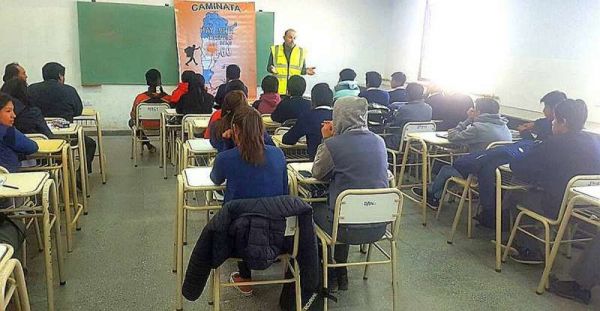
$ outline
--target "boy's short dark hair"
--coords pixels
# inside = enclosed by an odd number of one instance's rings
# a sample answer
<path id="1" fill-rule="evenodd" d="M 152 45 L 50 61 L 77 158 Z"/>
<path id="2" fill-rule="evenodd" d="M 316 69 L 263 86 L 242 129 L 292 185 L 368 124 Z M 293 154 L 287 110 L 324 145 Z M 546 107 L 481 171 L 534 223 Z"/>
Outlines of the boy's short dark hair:
<path id="1" fill-rule="evenodd" d="M 18 63 L 14 62 L 7 65 L 6 65 L 3 77 L 3 82 L 6 82 L 11 79 L 18 76 L 19 70 L 20 65 Z"/>
<path id="2" fill-rule="evenodd" d="M 231 64 L 226 67 L 226 78 L 227 80 L 240 79 L 241 71 L 240 67 L 239 66 L 235 64 Z"/>
<path id="3" fill-rule="evenodd" d="M 374 71 L 371 71 L 366 73 L 366 81 L 367 87 L 380 87 L 382 82 L 382 78 L 380 74 L 379 73 Z"/>
<path id="4" fill-rule="evenodd" d="M 49 62 L 42 67 L 42 73 L 43 79 L 44 81 L 53 80 L 58 80 L 61 75 L 64 76 L 65 74 L 65 67 L 60 64 L 56 62 Z"/>
<path id="5" fill-rule="evenodd" d="M 225 93 L 226 94 L 227 94 L 232 91 L 238 91 L 236 90 L 242 91 L 247 97 L 248 95 L 248 90 L 244 83 L 240 80 L 234 80 L 232 81 L 231 81 L 226 84 Z"/>
<path id="6" fill-rule="evenodd" d="M 353 69 L 347 68 L 340 71 L 339 76 L 339 81 L 354 81 L 356 77 L 357 76 L 355 71 Z"/>
<path id="7" fill-rule="evenodd" d="M 287 83 L 287 87 L 289 95 L 294 96 L 302 96 L 304 93 L 306 89 L 306 83 L 305 79 L 301 76 L 299 75 L 295 75 L 290 77 Z"/>
<path id="8" fill-rule="evenodd" d="M 417 83 L 409 83 L 406 88 L 408 101 L 415 101 L 423 99 L 424 95 L 424 88 L 421 84 Z"/>
<path id="9" fill-rule="evenodd" d="M 274 76 L 270 75 L 266 75 L 263 79 L 261 83 L 261 87 L 264 93 L 277 93 L 278 91 L 279 83 L 278 79 Z"/>
<path id="10" fill-rule="evenodd" d="M 311 93 L 311 100 L 314 107 L 321 106 L 332 106 L 333 102 L 333 93 L 328 84 L 326 83 L 318 83 L 312 88 Z"/>
<path id="11" fill-rule="evenodd" d="M 487 97 L 483 97 L 475 100 L 475 108 L 481 113 L 494 114 L 498 114 L 500 109 L 500 105 L 499 104 L 495 99 Z"/>
<path id="12" fill-rule="evenodd" d="M 562 102 L 567 99 L 567 97 L 565 93 L 561 91 L 556 90 L 551 92 L 550 92 L 543 96 L 540 100 L 540 102 L 544 104 L 546 106 L 553 108 L 555 107 Z"/>
<path id="13" fill-rule="evenodd" d="M 572 99 L 566 99 L 557 105 L 554 109 L 555 119 L 566 123 L 567 128 L 571 131 L 581 131 L 584 127 L 588 116 L 588 112 L 586 104 L 583 100 L 579 99 L 576 100 Z"/>
<path id="14" fill-rule="evenodd" d="M 392 81 L 393 81 L 400 85 L 404 85 L 405 84 L 407 79 L 406 75 L 402 72 L 396 72 L 391 75 Z"/>

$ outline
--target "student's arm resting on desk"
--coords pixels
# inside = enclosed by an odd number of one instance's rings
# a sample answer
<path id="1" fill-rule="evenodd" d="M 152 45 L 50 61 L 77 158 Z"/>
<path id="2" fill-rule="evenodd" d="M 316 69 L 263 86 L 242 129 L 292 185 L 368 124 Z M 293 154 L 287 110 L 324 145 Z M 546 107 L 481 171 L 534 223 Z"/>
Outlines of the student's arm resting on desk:
<path id="1" fill-rule="evenodd" d="M 211 180 L 212 180 L 214 184 L 221 185 L 226 179 L 226 175 L 224 169 L 224 162 L 222 154 L 218 154 L 216 158 L 212 169 L 210 175 Z"/>
<path id="2" fill-rule="evenodd" d="M 312 169 L 312 173 L 313 177 L 319 180 L 324 181 L 331 179 L 331 175 L 333 171 L 334 165 L 333 160 L 329 151 L 325 143 L 321 143 L 318 147 Z"/>
<path id="3" fill-rule="evenodd" d="M 297 143 L 301 137 L 306 135 L 306 133 L 302 118 L 297 121 L 294 126 L 292 126 L 290 130 L 283 135 L 282 139 L 282 143 L 288 145 L 293 145 Z"/>
<path id="4" fill-rule="evenodd" d="M 469 126 L 471 123 L 468 121 L 463 121 L 453 129 L 448 130 L 448 140 L 452 142 L 463 142 L 471 140 L 476 138 L 479 130 L 474 126 Z"/>
<path id="5" fill-rule="evenodd" d="M 545 161 L 551 154 L 547 144 L 542 143 L 532 148 L 522 156 L 510 162 L 510 167 L 514 176 L 520 180 L 530 183 L 537 183 L 537 177 L 540 176 L 540 173 L 547 169 L 553 169 L 551 168 L 546 168 Z"/>
<path id="6" fill-rule="evenodd" d="M 15 128 L 13 127 L 0 126 L 0 137 L 7 146 L 15 152 L 25 154 L 31 154 L 37 152 L 38 146 L 35 142 L 27 137 Z"/>

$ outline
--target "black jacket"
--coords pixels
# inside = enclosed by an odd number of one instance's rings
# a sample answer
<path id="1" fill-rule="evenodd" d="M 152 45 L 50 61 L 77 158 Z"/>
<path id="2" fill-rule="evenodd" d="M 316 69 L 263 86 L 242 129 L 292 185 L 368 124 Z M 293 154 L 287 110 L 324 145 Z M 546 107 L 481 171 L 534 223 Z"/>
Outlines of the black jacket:
<path id="1" fill-rule="evenodd" d="M 32 104 L 40 109 L 45 117 L 56 117 L 63 118 L 71 122 L 72 122 L 74 117 L 81 115 L 83 107 L 82 102 L 76 90 L 71 86 L 60 83 L 56 80 L 49 80 L 30 85 L 28 88 L 28 94 Z"/>
<path id="2" fill-rule="evenodd" d="M 54 136 L 48 126 L 39 108 L 31 106 L 25 106 L 23 110 L 17 114 L 14 125 L 18 130 L 25 134 L 35 134 L 37 133 L 42 134 L 49 138 L 53 138 Z"/>
<path id="3" fill-rule="evenodd" d="M 291 119 L 298 119 L 302 114 L 307 112 L 311 110 L 311 101 L 300 96 L 291 96 L 283 98 L 271 115 L 271 119 L 276 122 L 281 123 Z"/>
<path id="4" fill-rule="evenodd" d="M 203 92 L 194 96 L 189 92 L 181 96 L 181 97 L 176 106 L 176 112 L 183 115 L 192 114 L 211 114 L 214 103 L 214 98 L 210 93 Z"/>
<path id="5" fill-rule="evenodd" d="M 195 246 L 191 256 L 182 289 L 184 297 L 189 300 L 196 300 L 201 294 L 212 269 L 219 267 L 227 259 L 233 257 L 242 258 L 250 269 L 257 270 L 263 270 L 269 267 L 276 259 L 278 255 L 292 249 L 291 239 L 284 239 L 286 224 L 285 217 L 298 216 L 298 227 L 300 231 L 298 258 L 301 273 L 302 287 L 317 290 L 320 276 L 316 271 L 319 264 L 318 253 L 311 206 L 296 197 L 288 196 L 278 196 L 265 198 L 234 200 L 226 203 L 204 228 Z"/>

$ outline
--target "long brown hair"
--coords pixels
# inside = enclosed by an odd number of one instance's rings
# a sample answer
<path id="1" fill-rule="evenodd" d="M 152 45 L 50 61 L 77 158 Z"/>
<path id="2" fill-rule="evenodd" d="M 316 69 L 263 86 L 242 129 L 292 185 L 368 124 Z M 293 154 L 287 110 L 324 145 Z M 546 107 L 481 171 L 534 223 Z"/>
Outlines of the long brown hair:
<path id="1" fill-rule="evenodd" d="M 265 159 L 264 154 L 265 147 L 264 138 L 264 127 L 260 113 L 255 109 L 248 106 L 242 106 L 237 109 L 233 117 L 232 124 L 235 140 L 243 160 L 253 165 L 258 166 L 263 164 Z"/>
<path id="2" fill-rule="evenodd" d="M 231 125 L 234 113 L 238 108 L 244 106 L 248 106 L 246 95 L 241 91 L 231 91 L 225 96 L 221 110 L 221 118 L 215 125 L 216 131 L 214 131 L 214 134 L 217 139 L 221 139 L 223 133 L 232 127 Z"/>

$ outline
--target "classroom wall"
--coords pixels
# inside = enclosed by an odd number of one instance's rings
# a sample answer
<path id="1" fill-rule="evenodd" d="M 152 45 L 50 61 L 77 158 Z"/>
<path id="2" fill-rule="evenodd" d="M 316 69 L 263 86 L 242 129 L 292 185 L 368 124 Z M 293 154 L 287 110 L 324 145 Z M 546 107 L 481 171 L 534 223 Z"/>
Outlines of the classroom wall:
<path id="1" fill-rule="evenodd" d="M 597 85 L 600 78 L 600 63 L 597 56 L 600 52 L 600 2 L 593 0 L 578 0 L 572 1 L 550 0 L 500 0 L 506 19 L 508 42 L 503 57 L 501 70 L 496 80 L 493 93 L 501 98 L 502 112 L 525 118 L 536 118 L 541 116 L 539 100 L 546 92 L 557 89 L 565 91 L 570 97 L 585 99 L 590 113 L 588 127 L 596 129 L 600 127 L 600 101 L 597 90 Z M 426 0 L 398 0 L 393 3 L 392 11 L 395 33 L 392 39 L 394 54 L 390 61 L 394 70 L 398 68 L 407 72 L 410 79 L 415 80 L 418 75 L 423 24 Z M 464 14 L 475 14 L 466 10 Z"/>
<path id="2" fill-rule="evenodd" d="M 275 12 L 275 42 L 280 42 L 285 28 L 295 28 L 298 32 L 298 44 L 309 49 L 308 65 L 317 67 L 318 75 L 307 78 L 309 87 L 319 82 L 327 82 L 331 85 L 335 84 L 339 70 L 345 67 L 353 67 L 358 73 L 361 82 L 366 71 L 377 70 L 387 75 L 388 45 L 386 28 L 391 17 L 391 11 L 386 10 L 394 0 L 378 0 L 374 1 L 348 0 L 323 1 L 317 0 L 290 1 L 272 0 L 256 0 L 256 9 Z M 0 36 L 4 43 L 0 53 L 0 62 L 3 66 L 10 62 L 16 61 L 22 64 L 28 72 L 30 84 L 41 80 L 41 68 L 47 61 L 58 61 L 66 67 L 66 81 L 78 90 L 85 104 L 93 107 L 101 113 L 104 128 L 110 130 L 126 130 L 131 105 L 135 96 L 144 90 L 145 86 L 106 85 L 90 87 L 82 87 L 80 82 L 76 0 L 1 0 L 0 15 L 3 25 L 0 29 Z M 112 2 L 157 5 L 172 4 L 172 0 L 105 0 L 104 2 Z M 171 92 L 174 87 L 165 87 L 166 91 Z"/>

